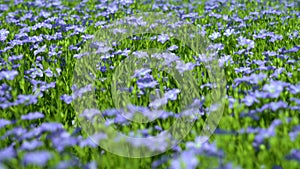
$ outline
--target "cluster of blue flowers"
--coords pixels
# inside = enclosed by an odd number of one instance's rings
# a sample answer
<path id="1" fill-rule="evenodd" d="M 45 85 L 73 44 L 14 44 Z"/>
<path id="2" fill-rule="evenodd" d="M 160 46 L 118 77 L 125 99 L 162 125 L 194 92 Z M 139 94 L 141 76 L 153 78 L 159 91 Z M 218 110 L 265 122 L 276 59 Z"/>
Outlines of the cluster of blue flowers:
<path id="1" fill-rule="evenodd" d="M 134 2 L 133 0 L 117 0 L 111 2 L 107 0 L 73 2 L 58 0 L 44 0 L 30 1 L 17 0 L 1 2 L 0 9 L 0 168 L 38 167 L 43 168 L 92 168 L 106 168 L 100 159 L 108 154 L 95 143 L 107 139 L 107 134 L 99 132 L 88 137 L 84 134 L 72 105 L 77 98 L 82 98 L 84 94 L 95 90 L 91 84 L 80 88 L 72 84 L 74 63 L 90 54 L 80 52 L 86 43 L 93 38 L 96 31 L 109 27 L 111 22 L 121 16 L 131 16 L 134 12 L 151 11 L 160 11 L 169 13 L 200 27 L 199 35 L 207 37 L 213 43 L 208 47 L 217 53 L 219 66 L 224 68 L 226 76 L 226 107 L 220 124 L 211 139 L 201 144 L 204 137 L 199 135 L 199 125 L 192 130 L 187 142 L 182 142 L 166 153 L 150 160 L 144 168 L 170 168 L 174 169 L 215 168 L 221 169 L 242 168 L 296 168 L 300 166 L 300 39 L 300 14 L 298 1 L 281 0 L 279 4 L 271 1 L 253 0 L 242 2 L 235 0 L 180 1 L 162 0 Z M 179 88 L 163 85 L 164 96 L 160 98 L 153 96 L 148 106 L 136 105 L 127 105 L 127 110 L 133 113 L 139 112 L 149 119 L 154 119 L 158 113 L 158 123 L 146 125 L 141 129 L 133 129 L 130 120 L 121 115 L 123 110 L 106 106 L 112 99 L 100 94 L 100 103 L 104 108 L 103 112 L 93 109 L 86 109 L 80 116 L 90 120 L 101 114 L 106 119 L 105 126 L 117 126 L 131 137 L 147 137 L 166 131 L 173 119 L 178 119 L 183 115 L 172 111 L 162 110 L 155 112 L 157 108 L 175 103 L 182 96 Z M 179 61 L 183 56 L 180 45 L 170 44 L 172 37 L 166 34 L 150 37 L 150 41 L 166 46 L 167 53 L 155 53 L 155 57 L 164 58 L 166 66 L 176 62 L 176 69 L 180 72 L 193 71 L 197 76 L 199 90 L 209 91 L 217 85 L 203 79 L 207 76 L 201 68 L 208 62 L 206 55 L 191 56 L 187 63 Z M 104 77 L 98 78 L 103 84 L 110 83 L 109 75 L 121 61 L 116 60 L 117 57 L 128 57 L 131 52 L 133 57 L 144 57 L 148 53 L 127 48 L 119 49 L 105 46 L 103 42 L 92 42 L 89 47 L 95 49 L 102 62 L 97 64 L 98 73 Z M 171 77 L 165 76 L 159 81 L 150 68 L 136 69 L 131 78 L 136 79 L 134 85 L 122 89 L 130 92 L 137 90 L 138 97 L 144 96 L 149 89 L 154 89 L 162 83 L 166 83 Z M 204 97 L 194 102 L 199 108 L 196 120 L 200 121 L 214 109 L 214 104 L 208 106 Z M 153 150 L 163 150 L 168 146 L 163 138 L 158 146 L 148 142 L 133 142 L 134 146 L 144 146 Z M 110 167 L 123 168 L 118 161 L 108 161 Z M 112 32 L 121 34 L 127 31 L 115 28 Z M 131 18 L 140 24 L 144 24 L 140 18 Z M 138 41 L 140 37 L 135 37 L 130 41 Z M 100 92 L 107 93 L 108 89 L 103 88 Z M 187 111 L 182 114 L 188 114 L 191 112 Z"/>

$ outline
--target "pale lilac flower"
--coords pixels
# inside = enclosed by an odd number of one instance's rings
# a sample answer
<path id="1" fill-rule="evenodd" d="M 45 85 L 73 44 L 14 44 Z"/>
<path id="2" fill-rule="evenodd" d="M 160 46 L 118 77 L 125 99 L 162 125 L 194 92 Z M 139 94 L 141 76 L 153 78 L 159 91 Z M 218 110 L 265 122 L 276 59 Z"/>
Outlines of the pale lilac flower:
<path id="1" fill-rule="evenodd" d="M 265 55 L 270 56 L 276 56 L 278 54 L 274 51 L 267 51 L 262 53 Z"/>
<path id="2" fill-rule="evenodd" d="M 296 98 L 291 98 L 290 100 L 295 102 L 296 104 L 300 106 L 300 99 Z"/>
<path id="3" fill-rule="evenodd" d="M 90 147 L 94 148 L 99 146 L 97 142 L 97 144 L 90 138 L 86 138 L 88 139 L 82 140 L 79 144 L 79 145 L 81 148 L 86 147 Z"/>
<path id="4" fill-rule="evenodd" d="M 294 53 L 299 51 L 300 50 L 300 46 L 295 46 L 292 48 L 284 51 L 283 54 L 290 53 Z"/>
<path id="5" fill-rule="evenodd" d="M 181 73 L 183 73 L 185 71 L 193 70 L 193 69 L 196 65 L 194 63 L 188 62 L 190 63 L 185 63 L 180 60 L 177 60 L 176 63 L 176 69 Z"/>
<path id="6" fill-rule="evenodd" d="M 0 8 L 1 14 L 4 10 L 5 11 L 9 10 L 9 6 L 6 4 L 0 4 Z"/>
<path id="7" fill-rule="evenodd" d="M 90 84 L 88 85 L 87 85 L 79 89 L 74 90 L 72 96 L 73 99 L 80 97 L 81 98 L 83 94 L 88 92 L 91 91 L 92 91 L 92 85 Z"/>
<path id="8" fill-rule="evenodd" d="M 92 161 L 90 162 L 84 166 L 84 169 L 97 169 L 98 167 L 96 166 L 98 166 L 96 161 Z"/>
<path id="9" fill-rule="evenodd" d="M 221 34 L 218 32 L 214 32 L 213 34 L 209 35 L 209 38 L 213 40 L 217 39 L 217 38 L 221 37 Z"/>
<path id="10" fill-rule="evenodd" d="M 167 98 L 161 98 L 157 99 L 153 100 L 155 101 L 150 102 L 149 107 L 153 107 L 151 108 L 157 109 L 162 106 L 167 104 L 168 102 Z"/>
<path id="11" fill-rule="evenodd" d="M 1 29 L 0 32 L 0 41 L 4 42 L 6 40 L 9 33 L 10 32 L 4 29 Z"/>
<path id="12" fill-rule="evenodd" d="M 283 73 L 283 71 L 286 71 L 286 69 L 281 67 L 279 69 L 278 67 L 270 77 L 272 77 L 270 78 L 274 77 L 278 78 L 279 75 Z"/>
<path id="13" fill-rule="evenodd" d="M 300 125 L 298 125 L 294 127 L 293 128 L 291 132 L 289 132 L 289 136 L 291 140 L 291 141 L 295 141 L 298 136 L 300 136 Z"/>
<path id="14" fill-rule="evenodd" d="M 251 95 L 247 95 L 243 100 L 243 101 L 247 106 L 251 106 L 255 103 L 259 103 L 259 100 L 255 97 Z"/>
<path id="15" fill-rule="evenodd" d="M 17 154 L 13 146 L 12 145 L 8 147 L 3 149 L 0 149 L 0 162 L 14 158 L 18 155 Z"/>
<path id="16" fill-rule="evenodd" d="M 36 30 L 35 31 L 38 29 L 43 28 L 51 29 L 52 27 L 52 25 L 47 23 L 42 22 L 40 23 L 35 24 L 32 28 L 32 30 Z"/>
<path id="17" fill-rule="evenodd" d="M 19 126 L 17 127 L 16 127 L 10 130 L 6 131 L 6 132 L 2 137 L 2 139 L 6 138 L 10 136 L 14 137 L 18 137 L 17 138 L 21 136 L 25 133 L 27 132 L 27 130 Z"/>
<path id="18" fill-rule="evenodd" d="M 57 164 L 56 168 L 59 169 L 64 169 L 73 168 L 79 165 L 79 160 L 76 159 L 76 160 L 72 158 L 73 159 L 62 161 L 60 161 L 59 164 Z"/>
<path id="19" fill-rule="evenodd" d="M 214 50 L 219 51 L 224 49 L 224 45 L 221 43 L 215 43 L 217 44 L 212 44 L 208 46 L 209 51 L 210 50 Z"/>
<path id="20" fill-rule="evenodd" d="M 199 160 L 198 160 L 196 155 L 191 151 L 185 151 L 177 158 L 172 160 L 171 165 L 171 169 L 195 169 L 197 166 L 199 162 Z"/>
<path id="21" fill-rule="evenodd" d="M 168 48 L 169 51 L 173 51 L 179 48 L 177 47 L 179 46 L 173 45 Z"/>
<path id="22" fill-rule="evenodd" d="M 57 132 L 50 134 L 52 135 L 48 135 L 49 137 L 47 138 L 51 139 L 53 145 L 57 151 L 61 152 L 67 147 L 77 145 L 77 144 L 79 141 L 79 139 L 70 135 L 69 132 L 65 131 L 60 131 L 62 132 Z"/>
<path id="23" fill-rule="evenodd" d="M 50 68 L 49 68 L 44 71 L 44 72 L 47 77 L 53 77 L 53 73 Z"/>
<path id="24" fill-rule="evenodd" d="M 63 130 L 63 125 L 61 123 L 51 122 L 45 122 L 47 123 L 42 123 L 42 125 L 38 127 L 40 128 L 42 132 L 54 132 L 59 130 Z"/>
<path id="25" fill-rule="evenodd" d="M 243 38 L 245 37 L 240 36 L 237 40 L 238 40 L 238 46 L 247 46 L 247 49 L 251 49 L 254 48 L 254 41 L 253 41 L 249 39 Z"/>
<path id="26" fill-rule="evenodd" d="M 288 104 L 286 102 L 280 101 L 276 101 L 278 102 L 273 102 L 269 103 L 269 107 L 273 110 L 271 111 L 275 111 L 279 109 L 280 108 L 288 108 Z"/>
<path id="27" fill-rule="evenodd" d="M 27 71 L 25 71 L 25 74 L 29 74 L 32 79 L 33 77 L 33 79 L 37 77 L 38 76 L 39 77 L 43 77 L 43 72 L 40 68 L 36 67 L 37 68 L 32 68 Z"/>
<path id="28" fill-rule="evenodd" d="M 96 133 L 88 137 L 90 138 L 87 139 L 91 139 L 94 143 L 98 145 L 101 140 L 106 139 L 108 138 L 106 137 L 108 137 L 106 133 L 105 133 L 100 132 Z"/>
<path id="29" fill-rule="evenodd" d="M 66 104 L 70 104 L 73 100 L 74 99 L 73 96 L 70 96 L 66 94 L 63 95 L 59 98 L 64 101 Z"/>
<path id="30" fill-rule="evenodd" d="M 14 70 L 9 70 L 5 71 L 1 71 L 0 74 L 0 80 L 5 79 L 9 80 L 13 80 L 18 74 L 18 71 Z"/>
<path id="31" fill-rule="evenodd" d="M 228 37 L 229 36 L 233 34 L 234 33 L 234 29 L 226 29 L 224 33 L 224 35 Z"/>
<path id="32" fill-rule="evenodd" d="M 32 112 L 25 115 L 22 115 L 21 118 L 23 120 L 32 120 L 37 119 L 44 118 L 44 114 L 43 114 L 39 112 Z"/>
<path id="33" fill-rule="evenodd" d="M 284 90 L 284 87 L 280 82 L 272 81 L 268 84 L 265 84 L 263 87 L 263 91 L 267 92 L 270 96 L 270 97 L 275 98 L 279 97 L 280 93 Z"/>
<path id="34" fill-rule="evenodd" d="M 25 165 L 32 164 L 38 165 L 41 166 L 45 166 L 47 163 L 53 156 L 50 152 L 46 151 L 37 151 L 33 152 L 29 152 L 25 154 L 23 158 L 23 162 Z"/>
<path id="35" fill-rule="evenodd" d="M 39 147 L 44 145 L 44 143 L 40 141 L 36 140 L 32 140 L 31 142 L 26 141 L 22 144 L 20 149 L 23 150 L 33 150 Z"/>
<path id="36" fill-rule="evenodd" d="M 114 119 L 114 123 L 117 124 L 124 124 L 128 123 L 128 120 L 123 116 L 119 114 L 118 113 Z"/>
<path id="37" fill-rule="evenodd" d="M 148 53 L 143 51 L 134 51 L 132 54 L 137 57 L 139 58 L 148 57 Z"/>
<path id="38" fill-rule="evenodd" d="M 84 117 L 88 120 L 92 121 L 92 120 L 94 117 L 95 116 L 100 114 L 100 111 L 96 109 L 85 109 L 81 115 L 80 113 L 80 117 Z"/>
<path id="39" fill-rule="evenodd" d="M 139 89 L 149 88 L 153 88 L 158 85 L 158 82 L 150 75 L 145 75 L 144 77 L 140 78 L 137 80 L 137 84 Z"/>
<path id="40" fill-rule="evenodd" d="M 45 52 L 47 46 L 45 45 L 43 46 L 38 49 L 34 51 L 34 56 L 35 56 L 40 53 Z"/>
<path id="41" fill-rule="evenodd" d="M 167 41 L 169 40 L 169 36 L 166 34 L 161 34 L 163 35 L 159 35 L 157 39 L 157 41 L 163 43 L 163 44 Z"/>
<path id="42" fill-rule="evenodd" d="M 8 61 L 13 62 L 18 60 L 22 60 L 23 56 L 22 54 L 18 55 L 14 55 L 9 57 L 8 60 Z"/>
<path id="43" fill-rule="evenodd" d="M 107 23 L 106 21 L 99 21 L 95 23 L 95 27 L 101 26 Z"/>
<path id="44" fill-rule="evenodd" d="M 138 78 L 146 75 L 147 74 L 151 73 L 152 70 L 148 68 L 143 68 L 135 70 L 135 72 L 133 76 L 131 77 L 134 78 Z"/>
<path id="45" fill-rule="evenodd" d="M 239 68 L 234 68 L 236 73 L 250 74 L 252 73 L 252 71 L 250 67 L 237 67 Z"/>
<path id="46" fill-rule="evenodd" d="M 161 132 L 161 133 L 154 138 L 155 137 L 147 137 L 148 139 L 148 141 L 143 143 L 142 144 L 146 146 L 152 151 L 166 151 L 166 150 L 170 144 L 169 142 L 172 141 L 171 138 L 171 134 L 167 132 Z M 135 139 L 134 142 L 136 141 Z"/>
<path id="47" fill-rule="evenodd" d="M 25 105 L 36 104 L 38 100 L 37 96 L 31 95 L 26 95 L 20 94 L 22 95 L 18 95 L 17 98 L 17 100 L 12 104 L 16 105 L 25 104 L 23 103 L 27 104 Z"/>
<path id="48" fill-rule="evenodd" d="M 292 160 L 296 160 L 296 161 L 300 162 L 300 149 L 292 149 L 290 152 L 290 154 L 286 156 L 286 159 Z"/>
<path id="49" fill-rule="evenodd" d="M 282 35 L 278 35 L 274 34 L 275 35 L 271 36 L 271 40 L 270 38 L 269 42 L 273 42 L 278 41 L 283 39 L 283 36 Z"/>
<path id="50" fill-rule="evenodd" d="M 232 64 L 233 62 L 233 60 L 230 55 L 226 55 L 222 57 L 217 61 L 219 62 L 219 66 L 221 66 L 221 67 L 225 65 L 223 64 L 227 64 L 229 61 L 229 64 Z"/>
<path id="51" fill-rule="evenodd" d="M 179 89 L 174 89 L 167 91 L 164 95 L 164 97 L 170 100 L 176 100 L 177 99 L 177 95 L 181 92 L 180 91 Z"/>
<path id="52" fill-rule="evenodd" d="M 0 129 L 6 126 L 7 125 L 11 124 L 12 122 L 8 120 L 4 119 L 0 119 Z"/>
<path id="53" fill-rule="evenodd" d="M 281 124 L 282 124 L 281 120 L 277 120 L 279 119 L 273 121 L 269 128 L 265 129 L 261 129 L 257 135 L 255 137 L 253 144 L 254 147 L 258 147 L 259 145 L 263 144 L 264 139 L 268 137 L 275 136 L 276 132 L 274 131 L 276 131 L 276 127 Z"/>

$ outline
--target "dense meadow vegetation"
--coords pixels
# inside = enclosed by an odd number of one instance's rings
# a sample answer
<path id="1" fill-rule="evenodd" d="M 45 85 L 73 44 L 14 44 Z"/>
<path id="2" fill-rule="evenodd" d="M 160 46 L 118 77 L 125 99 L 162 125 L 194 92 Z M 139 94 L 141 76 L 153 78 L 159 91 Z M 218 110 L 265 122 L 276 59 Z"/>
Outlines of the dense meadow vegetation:
<path id="1" fill-rule="evenodd" d="M 34 168 L 79 168 L 94 169 L 98 168 L 119 169 L 153 168 L 188 169 L 231 169 L 235 168 L 256 169 L 298 169 L 300 165 L 300 7 L 299 1 L 276 0 L 147 0 L 140 1 L 128 0 L 38 0 L 34 1 L 22 0 L 0 0 L 0 169 Z M 197 29 L 196 34 L 203 38 L 193 41 L 201 49 L 199 53 L 173 35 L 156 33 L 139 34 L 121 39 L 109 46 L 97 38 L 103 34 L 107 37 L 115 38 L 127 33 L 122 29 L 114 29 L 112 34 L 103 33 L 113 26 L 114 21 L 126 17 L 131 17 L 132 23 L 142 25 L 145 21 L 133 17 L 142 12 L 160 13 L 180 20 L 172 26 L 187 24 Z M 178 120 L 189 114 L 196 114 L 190 123 L 186 121 L 172 131 L 174 137 L 181 132 L 187 134 L 177 145 L 169 149 L 165 139 L 156 139 L 156 144 L 148 141 L 111 144 L 116 150 L 132 152 L 134 147 L 142 146 L 145 152 L 152 150 L 163 152 L 155 155 L 142 158 L 133 158 L 125 155 L 121 156 L 99 145 L 107 142 L 108 133 L 102 131 L 109 127 L 127 136 L 143 138 L 166 132 Z M 158 66 L 146 67 L 139 61 L 133 69 L 134 62 L 125 62 L 126 58 L 142 58 L 149 53 L 143 50 L 155 48 L 161 50 L 148 55 L 167 60 L 165 66 L 176 65 L 175 74 L 161 70 Z M 218 123 L 212 135 L 203 133 L 204 124 L 210 118 Z M 166 25 L 167 18 L 153 17 L 149 17 L 153 25 L 158 24 Z M 99 129 L 90 123 L 98 115 L 104 117 Z M 128 95 L 123 94 L 116 88 L 119 80 L 128 80 L 122 88 Z M 189 101 L 197 108 L 184 111 L 184 105 Z M 211 62 L 205 57 L 208 51 L 213 52 L 215 62 Z M 221 97 L 222 108 L 218 109 L 215 103 L 217 97 Z M 221 111 L 220 117 L 212 116 L 216 110 Z M 86 83 L 83 79 L 92 79 L 93 85 Z M 98 109 L 88 108 L 87 104 L 94 104 Z M 210 76 L 219 75 L 215 81 Z M 122 114 L 125 110 L 133 114 Z M 191 127 L 189 131 L 181 128 Z M 220 87 L 219 83 L 223 82 L 224 86 Z M 93 70 L 91 75 L 87 70 Z M 164 107 L 159 112 L 158 107 Z M 131 121 L 130 117 L 136 118 Z"/>

